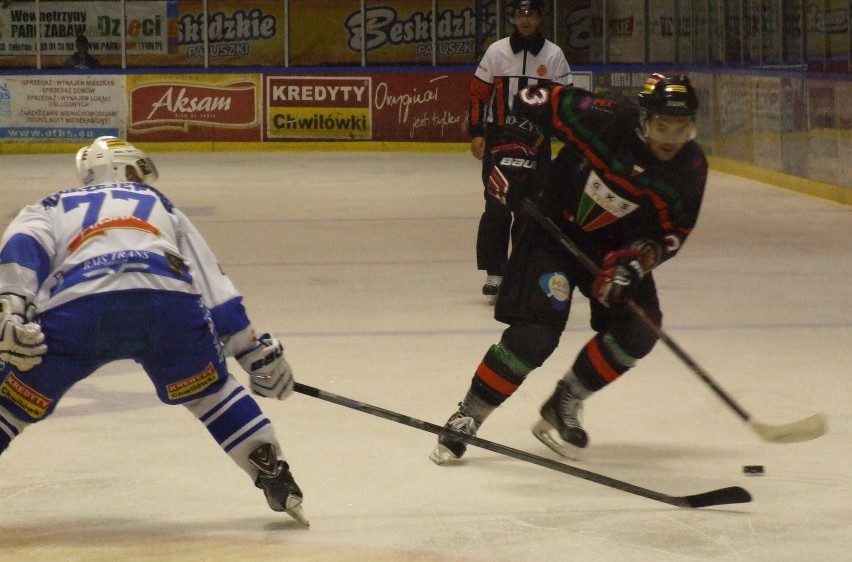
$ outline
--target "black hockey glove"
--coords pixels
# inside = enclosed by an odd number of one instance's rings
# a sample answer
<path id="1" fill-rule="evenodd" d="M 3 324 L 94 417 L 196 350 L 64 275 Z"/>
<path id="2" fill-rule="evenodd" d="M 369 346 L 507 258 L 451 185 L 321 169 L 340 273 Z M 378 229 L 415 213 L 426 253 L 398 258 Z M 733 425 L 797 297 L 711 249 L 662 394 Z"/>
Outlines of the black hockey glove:
<path id="1" fill-rule="evenodd" d="M 490 151 L 494 163 L 487 187 L 489 194 L 496 198 L 503 204 L 513 208 L 533 189 L 539 158 L 539 148 L 518 142 L 512 142 L 496 146 Z"/>
<path id="2" fill-rule="evenodd" d="M 645 271 L 640 262 L 640 254 L 636 250 L 626 249 L 613 251 L 607 254 L 604 260 L 602 270 L 594 281 L 592 294 L 603 306 L 612 307 L 622 306 L 632 295 L 635 291 L 636 284 L 644 277 Z"/>

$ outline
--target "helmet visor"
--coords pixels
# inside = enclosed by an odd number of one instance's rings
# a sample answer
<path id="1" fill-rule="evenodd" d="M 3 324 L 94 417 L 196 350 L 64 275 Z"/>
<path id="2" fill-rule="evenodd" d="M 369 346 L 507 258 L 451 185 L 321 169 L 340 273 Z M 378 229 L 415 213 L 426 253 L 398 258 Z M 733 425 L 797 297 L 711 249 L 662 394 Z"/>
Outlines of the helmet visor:
<path id="1" fill-rule="evenodd" d="M 694 139 L 697 134 L 697 129 L 695 117 L 685 116 L 653 115 L 647 118 L 644 128 L 644 133 L 646 138 L 665 144 L 673 144 L 680 145 Z"/>

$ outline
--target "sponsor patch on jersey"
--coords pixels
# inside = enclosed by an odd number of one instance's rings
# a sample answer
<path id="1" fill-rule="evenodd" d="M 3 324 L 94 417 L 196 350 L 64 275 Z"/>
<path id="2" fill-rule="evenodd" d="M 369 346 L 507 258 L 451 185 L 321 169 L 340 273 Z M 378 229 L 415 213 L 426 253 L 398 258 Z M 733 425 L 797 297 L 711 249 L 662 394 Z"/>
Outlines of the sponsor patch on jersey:
<path id="1" fill-rule="evenodd" d="M 0 396 L 7 398 L 18 406 L 34 419 L 42 418 L 54 400 L 43 395 L 25 384 L 12 373 L 9 373 L 6 378 L 0 386 Z"/>
<path id="2" fill-rule="evenodd" d="M 555 272 L 542 275 L 539 279 L 539 283 L 540 287 L 550 300 L 552 308 L 558 311 L 563 311 L 567 308 L 570 301 L 571 289 L 570 284 L 564 273 L 560 272 Z"/>
<path id="3" fill-rule="evenodd" d="M 578 108 L 585 111 L 592 110 L 603 111 L 611 114 L 617 107 L 616 100 L 594 96 L 586 96 L 581 98 L 578 104 Z"/>
<path id="4" fill-rule="evenodd" d="M 169 269 L 179 276 L 187 275 L 185 274 L 189 271 L 188 265 L 184 259 L 180 256 L 173 254 L 169 252 L 164 252 L 167 262 Z"/>
<path id="5" fill-rule="evenodd" d="M 220 379 L 218 374 L 212 364 L 208 364 L 204 371 L 166 386 L 167 395 L 170 400 L 178 400 L 201 392 Z"/>
<path id="6" fill-rule="evenodd" d="M 593 169 L 587 180 L 576 216 L 577 221 L 585 231 L 591 231 L 607 225 L 627 215 L 636 209 L 639 205 L 614 193 L 600 178 Z"/>

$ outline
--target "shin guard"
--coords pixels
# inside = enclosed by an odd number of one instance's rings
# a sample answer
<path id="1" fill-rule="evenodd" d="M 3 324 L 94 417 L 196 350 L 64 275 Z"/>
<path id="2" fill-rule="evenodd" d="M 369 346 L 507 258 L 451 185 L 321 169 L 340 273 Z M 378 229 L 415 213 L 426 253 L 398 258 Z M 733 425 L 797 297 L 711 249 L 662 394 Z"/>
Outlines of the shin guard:
<path id="1" fill-rule="evenodd" d="M 578 380 L 592 392 L 597 391 L 615 380 L 635 365 L 636 359 L 626 353 L 609 333 L 599 334 L 589 341 L 579 354 L 576 359 L 572 369 Z"/>

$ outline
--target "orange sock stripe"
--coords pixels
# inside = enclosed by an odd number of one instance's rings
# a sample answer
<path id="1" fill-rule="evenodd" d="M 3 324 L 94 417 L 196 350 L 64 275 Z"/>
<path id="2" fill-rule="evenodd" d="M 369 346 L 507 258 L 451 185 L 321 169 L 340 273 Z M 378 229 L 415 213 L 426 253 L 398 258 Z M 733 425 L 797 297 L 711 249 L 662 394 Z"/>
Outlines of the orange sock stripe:
<path id="1" fill-rule="evenodd" d="M 593 338 L 587 345 L 587 352 L 592 365 L 599 375 L 608 382 L 612 382 L 620 376 L 620 373 L 613 369 L 612 367 L 603 355 L 600 349 L 597 338 Z"/>
<path id="2" fill-rule="evenodd" d="M 518 389 L 518 385 L 513 384 L 501 377 L 490 368 L 482 361 L 476 371 L 476 376 L 482 380 L 485 384 L 499 393 L 504 396 L 510 396 Z"/>

